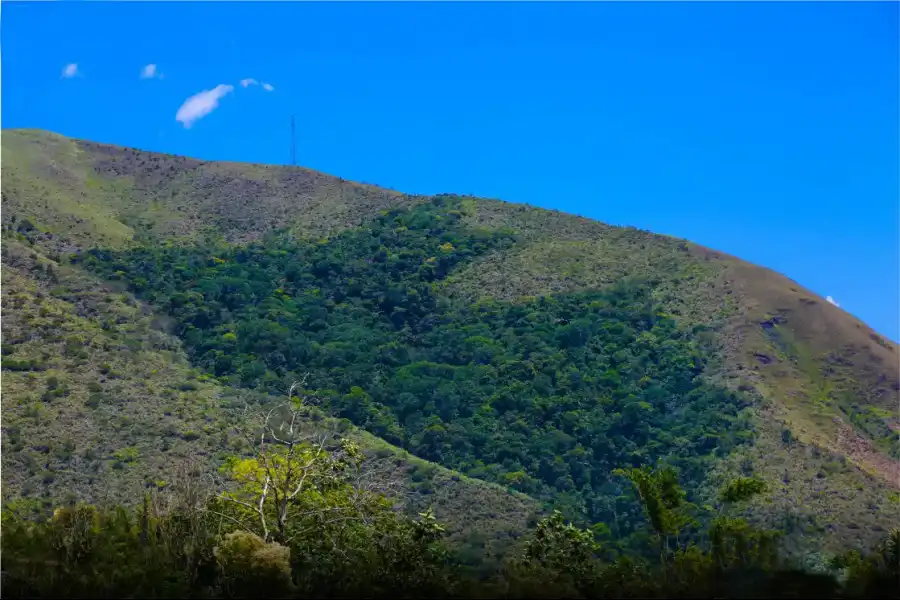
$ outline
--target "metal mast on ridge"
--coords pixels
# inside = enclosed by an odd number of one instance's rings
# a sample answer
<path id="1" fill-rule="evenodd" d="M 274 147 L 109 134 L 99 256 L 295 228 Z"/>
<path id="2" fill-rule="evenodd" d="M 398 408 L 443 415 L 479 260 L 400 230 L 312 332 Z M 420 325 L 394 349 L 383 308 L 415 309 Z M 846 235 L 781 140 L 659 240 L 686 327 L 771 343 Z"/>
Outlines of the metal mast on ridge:
<path id="1" fill-rule="evenodd" d="M 295 118 L 292 114 L 291 121 L 291 166 L 296 166 L 296 154 L 295 131 Z"/>

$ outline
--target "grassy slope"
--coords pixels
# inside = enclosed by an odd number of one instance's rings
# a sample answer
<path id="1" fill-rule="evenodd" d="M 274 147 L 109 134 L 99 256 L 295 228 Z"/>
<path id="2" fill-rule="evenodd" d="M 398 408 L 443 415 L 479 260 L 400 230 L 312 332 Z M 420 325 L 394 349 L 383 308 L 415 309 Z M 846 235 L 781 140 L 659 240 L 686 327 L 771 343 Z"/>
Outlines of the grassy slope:
<path id="1" fill-rule="evenodd" d="M 896 435 L 890 431 L 900 428 L 898 363 L 900 356 L 896 344 L 884 339 L 859 320 L 782 275 L 723 254 L 676 239 L 627 228 L 615 228 L 581 218 L 483 199 L 471 203 L 470 219 L 482 225 L 507 224 L 527 233 L 528 242 L 503 255 L 494 254 L 455 276 L 450 291 L 472 299 L 485 295 L 507 299 L 603 286 L 624 275 L 639 275 L 657 279 L 657 299 L 687 324 L 705 324 L 716 328 L 724 360 L 720 375 L 758 389 L 764 397 L 775 401 L 778 418 L 791 426 L 796 437 L 843 454 L 877 477 L 896 483 L 900 474 L 896 456 L 882 456 L 896 448 Z"/>
<path id="2" fill-rule="evenodd" d="M 756 446 L 722 466 L 722 472 L 754 471 L 770 480 L 775 490 L 770 501 L 757 507 L 757 516 L 776 521 L 792 510 L 813 541 L 830 528 L 850 527 L 854 539 L 866 544 L 897 510 L 887 499 L 898 481 L 895 432 L 898 425 L 897 347 L 845 312 L 776 273 L 683 241 L 629 228 L 612 227 L 591 220 L 525 206 L 472 198 L 465 201 L 470 222 L 487 227 L 510 226 L 526 240 L 507 253 L 490 255 L 452 277 L 445 291 L 462 298 L 496 297 L 506 299 L 602 286 L 629 274 L 654 279 L 658 299 L 687 325 L 700 324 L 712 327 L 722 361 L 709 376 L 758 392 L 762 433 Z M 48 253 L 91 245 L 121 246 L 153 240 L 187 241 L 212 232 L 234 243 L 256 239 L 272 226 L 289 226 L 302 234 L 322 236 L 361 222 L 388 206 L 418 203 L 419 198 L 350 183 L 303 169 L 206 162 L 72 140 L 44 132 L 4 131 L 3 136 L 3 222 L 26 217 L 51 234 L 34 238 Z"/>
<path id="3" fill-rule="evenodd" d="M 23 494 L 57 498 L 72 494 L 82 498 L 139 496 L 144 484 L 165 480 L 165 463 L 189 456 L 209 459 L 221 436 L 212 425 L 227 423 L 228 415 L 221 411 L 218 390 L 209 382 L 200 380 L 180 352 L 178 342 L 153 328 L 153 316 L 126 294 L 104 288 L 81 272 L 58 264 L 24 243 L 4 238 L 2 279 L 3 387 L 4 450 L 3 457 L 5 498 Z"/>
<path id="4" fill-rule="evenodd" d="M 821 542 L 870 544 L 898 514 L 895 490 L 900 486 L 896 431 L 900 429 L 897 346 L 849 314 L 787 278 L 772 271 L 684 241 L 627 228 L 615 228 L 578 217 L 488 200 L 471 200 L 469 219 L 485 226 L 507 224 L 525 233 L 529 241 L 508 253 L 491 255 L 455 276 L 449 291 L 471 299 L 497 296 L 507 299 L 603 286 L 624 275 L 643 276 L 657 280 L 657 298 L 686 325 L 701 324 L 712 327 L 721 360 L 710 376 L 759 395 L 757 411 L 762 428 L 756 445 L 739 453 L 720 469 L 721 478 L 736 472 L 754 472 L 770 481 L 774 492 L 754 509 L 757 517 L 799 533 L 791 543 L 814 547 Z"/>
<path id="5" fill-rule="evenodd" d="M 2 286 L 4 367 L 2 381 L 4 501 L 24 496 L 47 501 L 74 498 L 97 502 L 136 500 L 147 486 L 165 485 L 172 467 L 190 458 L 212 467 L 241 448 L 228 431 L 245 399 L 192 370 L 177 340 L 156 329 L 156 317 L 129 295 L 107 289 L 81 271 L 53 262 L 23 242 L 4 240 Z M 437 516 L 446 522 L 451 539 L 462 543 L 467 553 L 486 546 L 496 555 L 516 539 L 540 508 L 530 498 L 463 476 L 413 456 L 353 427 L 344 434 L 357 439 L 372 458 L 374 467 L 388 467 L 405 482 L 403 488 L 410 510 L 423 510 L 431 504 Z"/>
<path id="6" fill-rule="evenodd" d="M 170 206 L 192 205 L 191 214 L 203 214 L 194 203 L 219 197 L 215 186 L 201 185 L 196 196 L 173 193 L 174 203 L 160 207 L 149 201 L 139 220 L 133 216 L 147 196 L 134 185 L 143 175 L 121 177 L 103 173 L 104 148 L 84 150 L 78 142 L 43 132 L 3 132 L 3 221 L 14 228 L 28 218 L 39 230 L 22 233 L 4 231 L 2 272 L 3 410 L 3 467 L 4 501 L 24 496 L 49 501 L 75 497 L 93 502 L 139 499 L 143 489 L 167 481 L 172 466 L 191 457 L 212 466 L 237 448 L 227 434 L 242 399 L 191 368 L 178 340 L 164 333 L 165 322 L 129 295 L 98 281 L 84 271 L 53 260 L 59 253 L 97 245 L 126 246 L 140 242 L 141 231 L 176 240 L 204 234 L 199 216 L 176 225 L 167 220 Z M 451 540 L 461 543 L 466 557 L 487 550 L 489 555 L 500 555 L 534 519 L 539 507 L 531 498 L 464 476 L 412 456 L 364 432 L 352 429 L 345 434 L 357 438 L 373 457 L 373 465 L 386 465 L 402 477 L 409 510 L 423 510 L 432 504 L 437 517 L 445 521 Z M 308 222 L 302 218 L 327 209 L 334 180 L 309 172 L 312 190 L 283 197 L 299 218 L 277 222 L 316 235 L 339 229 L 383 208 L 397 194 L 346 183 L 354 214 L 334 214 Z M 254 238 L 268 228 L 264 213 L 249 224 L 224 206 L 218 224 L 232 242 Z M 206 171 L 227 173 L 226 189 L 232 191 L 239 173 L 253 172 L 254 167 L 213 165 Z M 162 225 L 153 227 L 139 226 L 152 218 Z M 125 158 L 126 166 L 140 165 L 140 159 Z M 241 205 L 240 193 L 224 198 Z M 173 164 L 182 161 L 175 157 L 162 157 Z"/>
<path id="7" fill-rule="evenodd" d="M 303 234 L 320 236 L 360 223 L 389 206 L 408 205 L 423 199 L 347 181 L 305 169 L 206 161 L 79 141 L 43 131 L 7 130 L 2 133 L 4 223 L 14 214 L 31 219 L 37 227 L 65 236 L 70 246 L 80 247 L 101 245 L 119 247 L 150 239 L 190 240 L 209 233 L 223 236 L 228 242 L 241 243 L 256 239 L 272 227 L 290 227 Z"/>

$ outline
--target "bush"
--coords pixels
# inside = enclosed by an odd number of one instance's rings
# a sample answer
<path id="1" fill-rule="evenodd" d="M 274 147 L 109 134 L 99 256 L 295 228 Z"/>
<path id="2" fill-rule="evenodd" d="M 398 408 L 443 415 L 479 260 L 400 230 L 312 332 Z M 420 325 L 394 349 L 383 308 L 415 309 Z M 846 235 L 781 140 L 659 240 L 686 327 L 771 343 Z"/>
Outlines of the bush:
<path id="1" fill-rule="evenodd" d="M 22 359 L 4 358 L 0 363 L 3 369 L 14 371 L 38 371 L 43 370 L 44 366 L 43 362 L 38 359 Z"/>
<path id="2" fill-rule="evenodd" d="M 290 549 L 277 543 L 267 543 L 256 535 L 243 531 L 235 531 L 225 535 L 223 541 L 215 548 L 214 553 L 223 575 L 223 587 L 226 595 L 240 597 L 279 597 L 289 592 L 291 585 Z"/>

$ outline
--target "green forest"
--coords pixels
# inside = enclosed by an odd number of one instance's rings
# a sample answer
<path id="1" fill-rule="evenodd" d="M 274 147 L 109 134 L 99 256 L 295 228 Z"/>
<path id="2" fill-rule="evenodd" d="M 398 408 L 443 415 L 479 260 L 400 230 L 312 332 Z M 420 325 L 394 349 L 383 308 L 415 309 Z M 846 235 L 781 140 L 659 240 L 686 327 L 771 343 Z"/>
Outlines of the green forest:
<path id="1" fill-rule="evenodd" d="M 518 303 L 482 302 L 471 306 L 453 302 L 441 293 L 441 283 L 459 265 L 517 242 L 510 232 L 480 231 L 465 225 L 462 202 L 453 196 L 441 196 L 420 207 L 388 211 L 370 225 L 324 240 L 303 240 L 282 231 L 253 246 L 233 247 L 211 240 L 201 247 L 164 246 L 116 252 L 96 249 L 76 257 L 76 261 L 107 279 L 121 281 L 172 321 L 166 325 L 181 337 L 194 363 L 227 384 L 262 389 L 278 397 L 295 381 L 304 381 L 303 395 L 323 408 L 421 457 L 481 479 L 496 482 L 538 498 L 579 524 L 609 523 L 610 537 L 624 544 L 640 528 L 640 510 L 633 493 L 612 476 L 612 469 L 664 462 L 678 469 L 689 490 L 699 487 L 713 461 L 752 439 L 752 422 L 742 411 L 750 401 L 704 380 L 704 331 L 684 329 L 652 301 L 653 281 L 624 280 L 607 290 L 532 298 Z"/>

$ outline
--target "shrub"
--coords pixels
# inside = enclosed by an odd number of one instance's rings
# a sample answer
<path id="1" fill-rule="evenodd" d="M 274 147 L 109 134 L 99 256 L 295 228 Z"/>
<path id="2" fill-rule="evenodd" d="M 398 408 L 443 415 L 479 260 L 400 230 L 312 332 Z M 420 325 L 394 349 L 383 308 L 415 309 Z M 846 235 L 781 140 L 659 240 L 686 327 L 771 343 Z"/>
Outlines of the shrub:
<path id="1" fill-rule="evenodd" d="M 241 597 L 277 597 L 286 593 L 291 586 L 290 549 L 277 543 L 267 543 L 254 534 L 243 531 L 235 531 L 225 535 L 223 541 L 215 548 L 214 553 L 224 578 L 223 586 L 227 595 Z"/>

